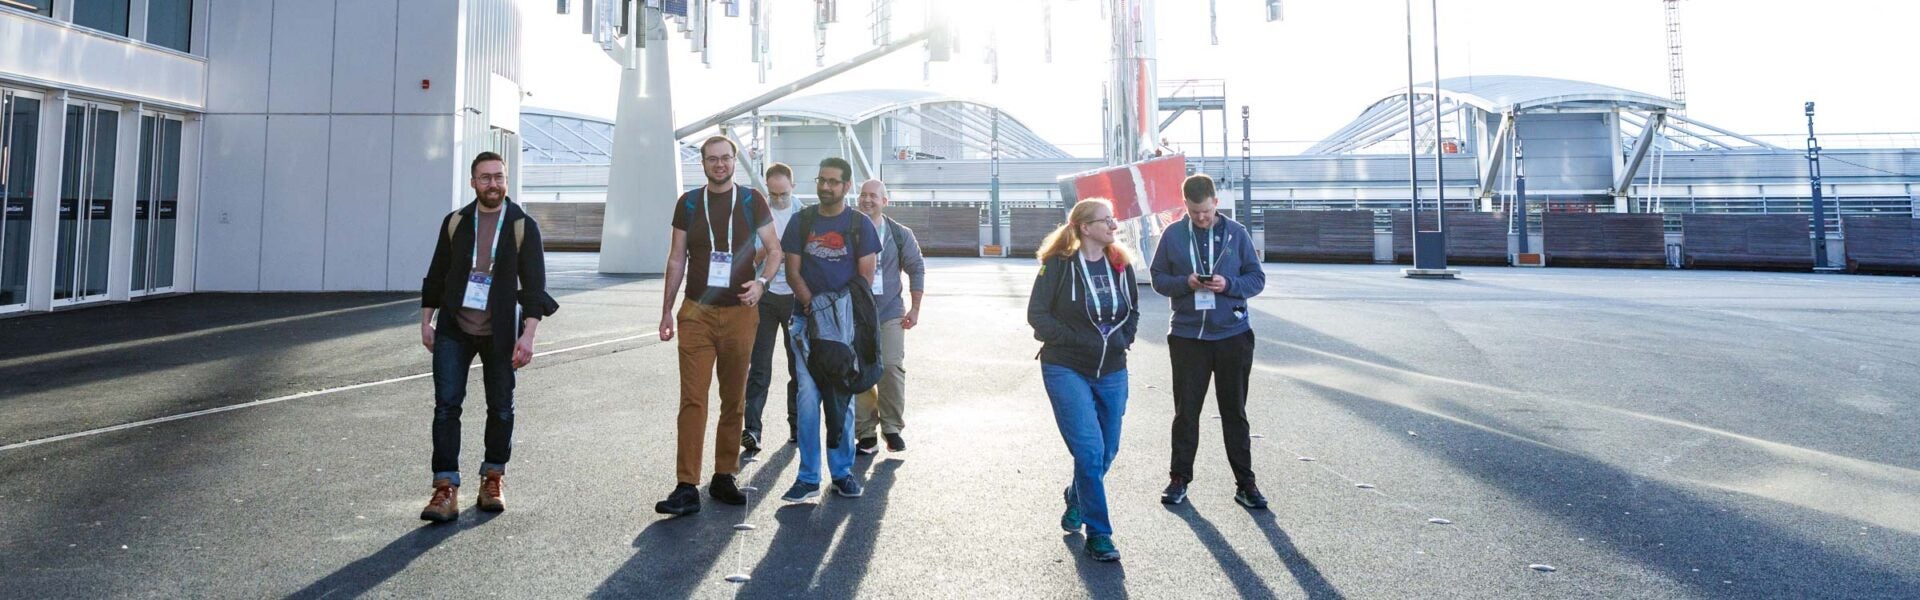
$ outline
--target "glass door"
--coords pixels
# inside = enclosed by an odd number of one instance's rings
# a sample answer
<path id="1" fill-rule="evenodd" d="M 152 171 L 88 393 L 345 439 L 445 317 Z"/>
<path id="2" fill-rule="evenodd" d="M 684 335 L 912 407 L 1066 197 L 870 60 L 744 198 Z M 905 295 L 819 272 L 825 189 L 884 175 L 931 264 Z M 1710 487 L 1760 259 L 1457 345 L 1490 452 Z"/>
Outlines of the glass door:
<path id="1" fill-rule="evenodd" d="M 135 208 L 135 221 L 130 289 L 135 296 L 173 291 L 174 275 L 182 120 L 177 116 L 154 113 L 143 114 L 141 121 L 141 155 L 139 165 L 139 190 Z"/>
<path id="2" fill-rule="evenodd" d="M 105 299 L 107 294 L 118 117 L 117 107 L 86 102 L 77 102 L 67 106 L 60 203 L 58 208 L 57 247 L 54 293 L 55 304 L 73 304 Z"/>
<path id="3" fill-rule="evenodd" d="M 0 313 L 25 309 L 32 226 L 32 202 L 34 190 L 41 96 L 27 92 L 0 89 Z"/>

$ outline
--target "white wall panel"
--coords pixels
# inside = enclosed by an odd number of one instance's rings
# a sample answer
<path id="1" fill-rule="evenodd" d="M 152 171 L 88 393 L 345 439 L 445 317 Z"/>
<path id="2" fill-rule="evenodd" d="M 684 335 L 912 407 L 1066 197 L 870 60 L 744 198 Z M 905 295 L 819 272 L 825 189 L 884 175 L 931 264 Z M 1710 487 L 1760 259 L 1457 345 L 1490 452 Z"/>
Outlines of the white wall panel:
<path id="1" fill-rule="evenodd" d="M 212 112 L 261 113 L 267 110 L 269 64 L 273 27 L 273 2 L 258 0 L 211 0 L 206 51 L 209 58 L 209 88 L 208 109 Z"/>
<path id="2" fill-rule="evenodd" d="M 395 112 L 402 114 L 453 114 L 461 108 L 456 105 L 458 87 L 460 15 L 459 3 L 444 1 L 429 2 L 407 1 L 401 3 L 398 12 L 398 31 L 405 32 L 398 40 L 394 105 Z M 423 91 L 419 85 L 422 79 L 431 80 L 431 88 Z"/>
<path id="3" fill-rule="evenodd" d="M 196 248 L 195 289 L 202 291 L 255 291 L 259 289 L 262 211 L 266 148 L 266 117 L 256 115 L 208 115 L 204 121 L 204 155 L 209 168 L 204 170 L 199 193 L 199 221 Z M 183 180 L 192 176 L 184 173 Z"/>
<path id="4" fill-rule="evenodd" d="M 334 0 L 275 0 L 272 30 L 271 74 L 269 84 L 269 111 L 276 113 L 328 113 L 331 97 L 333 48 Z"/>
<path id="5" fill-rule="evenodd" d="M 285 290 L 322 290 L 328 193 L 329 117 L 274 115 L 268 121 L 260 281 L 262 291 Z"/>
<path id="6" fill-rule="evenodd" d="M 396 17 L 399 0 L 338 0 L 334 41 L 332 111 L 338 113 L 392 113 L 396 50 Z"/>
<path id="7" fill-rule="evenodd" d="M 394 170 L 392 161 L 393 121 L 392 116 L 335 116 L 332 123 L 331 154 L 327 172 L 329 177 L 326 225 L 325 290 L 379 290 L 387 288 L 390 192 Z"/>
<path id="8" fill-rule="evenodd" d="M 418 290 L 431 258 L 441 220 L 446 214 L 465 203 L 471 192 L 462 186 L 465 161 L 453 155 L 455 119 L 451 116 L 398 116 L 394 119 L 392 194 L 390 212 L 388 288 L 395 290 Z"/>

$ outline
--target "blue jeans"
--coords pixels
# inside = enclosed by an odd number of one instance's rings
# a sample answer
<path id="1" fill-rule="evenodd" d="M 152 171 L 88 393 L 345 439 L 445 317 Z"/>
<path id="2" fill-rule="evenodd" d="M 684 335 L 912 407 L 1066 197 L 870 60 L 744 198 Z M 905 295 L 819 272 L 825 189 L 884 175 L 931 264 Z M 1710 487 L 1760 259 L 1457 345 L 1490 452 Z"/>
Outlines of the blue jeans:
<path id="1" fill-rule="evenodd" d="M 491 337 L 473 336 L 456 327 L 437 329 L 433 354 L 433 379 L 435 386 L 435 403 L 432 430 L 433 447 L 431 469 L 435 479 L 450 479 L 453 485 L 459 486 L 458 458 L 461 442 L 461 423 L 462 405 L 466 396 L 470 366 L 476 354 L 481 358 L 487 408 L 484 433 L 485 453 L 480 472 L 503 471 L 511 453 L 513 421 L 513 391 L 515 384 L 515 374 L 509 354 L 494 355 Z"/>
<path id="2" fill-rule="evenodd" d="M 820 455 L 822 447 L 823 398 L 845 407 L 839 447 L 825 449 L 831 478 L 836 480 L 849 477 L 855 460 L 854 423 L 854 405 L 851 392 L 836 389 L 814 379 L 807 367 L 808 348 L 807 317 L 797 311 L 791 320 L 789 341 L 795 371 L 794 380 L 798 382 L 798 396 L 796 401 L 797 439 L 800 468 L 798 475 L 798 482 L 816 485 L 820 483 Z"/>
<path id="3" fill-rule="evenodd" d="M 1064 366 L 1042 363 L 1043 380 L 1051 402 L 1057 426 L 1074 460 L 1073 479 L 1068 495 L 1079 507 L 1088 535 L 1111 535 L 1112 531 L 1103 480 L 1118 451 L 1128 392 L 1127 372 L 1123 370 L 1108 374 L 1096 380 Z"/>

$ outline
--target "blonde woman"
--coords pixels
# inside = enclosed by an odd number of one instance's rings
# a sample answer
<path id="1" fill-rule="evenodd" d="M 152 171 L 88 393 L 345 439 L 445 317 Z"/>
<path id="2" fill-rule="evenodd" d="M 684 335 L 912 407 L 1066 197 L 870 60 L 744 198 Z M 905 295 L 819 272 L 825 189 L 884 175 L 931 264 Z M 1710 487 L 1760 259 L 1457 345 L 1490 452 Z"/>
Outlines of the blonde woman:
<path id="1" fill-rule="evenodd" d="M 1127 399 L 1126 351 L 1135 340 L 1139 318 L 1133 262 L 1115 241 L 1118 225 L 1107 200 L 1091 199 L 1076 203 L 1067 221 L 1046 238 L 1037 256 L 1042 265 L 1029 300 L 1028 320 L 1043 347 L 1039 355 L 1045 383 L 1059 430 L 1074 460 L 1072 484 L 1064 491 L 1066 508 L 1060 524 L 1065 531 L 1086 533 L 1085 552 L 1096 561 L 1117 561 L 1103 480 L 1118 449 Z"/>

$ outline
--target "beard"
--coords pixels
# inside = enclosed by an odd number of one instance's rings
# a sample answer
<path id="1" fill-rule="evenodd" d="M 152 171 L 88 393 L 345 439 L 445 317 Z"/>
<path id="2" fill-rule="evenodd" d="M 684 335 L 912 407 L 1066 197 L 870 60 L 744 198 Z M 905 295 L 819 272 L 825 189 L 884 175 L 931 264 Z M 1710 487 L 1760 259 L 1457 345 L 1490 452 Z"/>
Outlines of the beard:
<path id="1" fill-rule="evenodd" d="M 479 195 L 478 200 L 482 205 L 491 208 L 498 206 L 505 200 L 505 194 L 504 190 L 489 190 Z"/>

